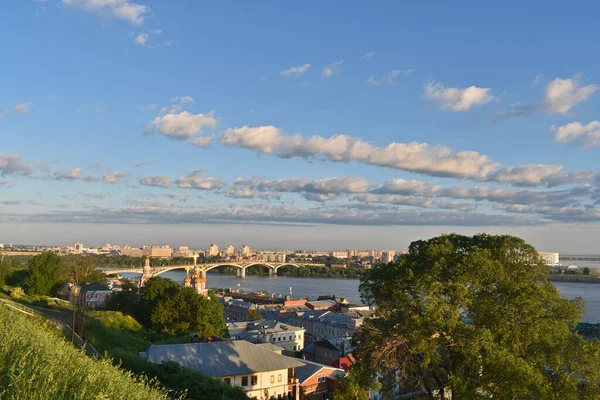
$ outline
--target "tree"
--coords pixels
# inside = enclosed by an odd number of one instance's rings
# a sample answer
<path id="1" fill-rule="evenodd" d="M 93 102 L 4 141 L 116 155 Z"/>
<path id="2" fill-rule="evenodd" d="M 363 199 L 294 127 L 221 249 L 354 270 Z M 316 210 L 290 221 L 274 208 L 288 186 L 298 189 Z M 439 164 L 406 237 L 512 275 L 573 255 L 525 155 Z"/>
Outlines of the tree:
<path id="1" fill-rule="evenodd" d="M 97 269 L 97 258 L 92 256 L 73 255 L 75 256 L 69 256 L 64 258 L 65 271 L 70 281 L 75 284 L 82 285 L 87 285 L 92 283 L 107 284 L 107 276 L 101 271 Z"/>
<path id="2" fill-rule="evenodd" d="M 153 277 L 146 281 L 144 286 L 140 290 L 140 303 L 137 312 L 137 318 L 140 322 L 148 327 L 152 327 L 152 322 L 151 315 L 153 311 L 161 301 L 164 301 L 174 296 L 177 292 L 180 286 L 172 280 L 160 277 Z"/>
<path id="3" fill-rule="evenodd" d="M 588 267 L 584 267 L 582 272 L 583 272 L 584 275 L 589 275 L 590 273 L 590 268 Z"/>
<path id="4" fill-rule="evenodd" d="M 158 302 L 156 306 L 152 311 L 151 318 L 153 325 L 162 331 L 173 335 L 177 334 L 194 332 L 200 337 L 216 336 L 222 337 L 225 330 L 225 321 L 223 315 L 223 308 L 216 298 L 208 297 L 199 294 L 192 288 L 180 288 L 173 297 L 166 298 Z"/>
<path id="5" fill-rule="evenodd" d="M 246 320 L 250 321 L 254 321 L 264 319 L 258 310 L 254 308 L 250 308 L 247 313 Z"/>
<path id="6" fill-rule="evenodd" d="M 30 294 L 48 295 L 58 289 L 58 288 L 63 281 L 65 276 L 63 267 L 59 256 L 52 252 L 43 252 L 30 260 L 28 266 L 28 275 L 24 283 L 25 288 Z"/>
<path id="7" fill-rule="evenodd" d="M 487 399 L 547 399 L 598 398 L 600 377 L 600 346 L 598 341 L 586 341 L 572 330 L 581 319 L 583 305 L 562 298 L 547 278 L 548 268 L 540 259 L 534 248 L 517 237 L 480 234 L 475 236 L 448 235 L 411 243 L 408 254 L 402 256 L 395 262 L 379 265 L 363 274 L 360 286 L 361 297 L 369 304 L 376 305 L 379 318 L 368 320 L 355 337 L 356 345 L 355 355 L 365 375 L 382 383 L 382 390 L 388 397 L 399 387 L 406 391 L 423 390 L 430 399 Z"/>

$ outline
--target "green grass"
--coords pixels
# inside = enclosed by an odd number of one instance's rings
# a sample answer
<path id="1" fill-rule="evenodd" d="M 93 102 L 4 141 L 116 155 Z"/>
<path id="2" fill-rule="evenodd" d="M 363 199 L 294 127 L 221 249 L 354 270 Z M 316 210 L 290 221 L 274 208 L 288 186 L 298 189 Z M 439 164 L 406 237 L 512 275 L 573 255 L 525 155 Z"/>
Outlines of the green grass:
<path id="1" fill-rule="evenodd" d="M 166 393 L 129 373 L 114 367 L 109 359 L 95 360 L 87 357 L 83 351 L 75 348 L 64 340 L 59 330 L 51 326 L 42 318 L 29 316 L 0 305 L 0 399 L 58 399 L 134 399 L 167 399 Z"/>

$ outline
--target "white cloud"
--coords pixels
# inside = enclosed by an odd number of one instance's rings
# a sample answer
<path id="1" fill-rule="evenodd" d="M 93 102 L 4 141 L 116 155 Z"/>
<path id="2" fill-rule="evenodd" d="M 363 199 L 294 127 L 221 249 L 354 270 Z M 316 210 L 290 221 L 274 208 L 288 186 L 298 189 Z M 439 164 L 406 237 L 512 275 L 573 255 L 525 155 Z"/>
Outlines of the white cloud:
<path id="1" fill-rule="evenodd" d="M 543 104 L 545 111 L 551 114 L 557 113 L 565 115 L 574 107 L 578 104 L 588 99 L 596 92 L 600 89 L 600 85 L 592 84 L 582 87 L 580 75 L 576 75 L 571 78 L 564 79 L 557 78 L 547 84 L 545 88 L 545 98 Z"/>
<path id="2" fill-rule="evenodd" d="M 27 103 L 22 103 L 15 105 L 13 109 L 14 111 L 15 112 L 19 114 L 27 113 L 31 111 L 31 107 L 32 103 L 30 102 L 25 102 Z"/>
<path id="3" fill-rule="evenodd" d="M 138 109 L 142 111 L 154 110 L 156 109 L 156 105 L 154 104 L 149 104 L 145 106 L 139 106 Z"/>
<path id="4" fill-rule="evenodd" d="M 560 184 L 571 183 L 584 179 L 588 173 L 584 172 L 582 176 L 578 173 L 566 174 L 562 172 L 564 168 L 563 166 L 539 164 L 532 164 L 520 166 L 507 167 L 500 170 L 491 175 L 488 180 L 497 182 L 508 183 L 523 186 L 535 186 L 543 184 L 550 186 L 555 186 Z"/>
<path id="5" fill-rule="evenodd" d="M 322 71 L 322 75 L 327 78 L 331 77 L 332 75 L 341 73 L 343 65 L 345 59 L 341 59 L 341 60 L 336 61 L 324 67 Z"/>
<path id="6" fill-rule="evenodd" d="M 400 75 L 406 76 L 412 73 L 414 69 L 407 69 L 403 70 L 394 70 L 385 75 L 379 80 L 377 80 L 371 75 L 367 81 L 367 84 L 371 87 L 376 87 L 386 85 L 392 86 L 396 84 L 395 79 Z"/>
<path id="7" fill-rule="evenodd" d="M 415 180 L 395 179 L 384 182 L 382 186 L 373 191 L 376 193 L 389 194 L 410 195 L 431 196 L 439 190 L 439 186 L 428 183 Z"/>
<path id="8" fill-rule="evenodd" d="M 287 78 L 293 77 L 298 78 L 306 72 L 311 68 L 311 64 L 305 64 L 300 66 L 294 67 L 284 70 L 280 71 L 281 75 Z"/>
<path id="9" fill-rule="evenodd" d="M 148 186 L 160 187 L 167 188 L 171 186 L 171 178 L 167 176 L 163 175 L 156 175 L 152 176 L 146 177 L 141 178 L 138 180 L 140 184 Z"/>
<path id="10" fill-rule="evenodd" d="M 535 86 L 539 84 L 543 80 L 544 76 L 542 74 L 538 74 L 534 79 L 531 84 L 531 86 Z"/>
<path id="11" fill-rule="evenodd" d="M 150 12 L 150 8 L 147 6 L 135 3 L 128 0 L 62 0 L 63 5 L 83 10 L 85 11 L 97 13 L 98 15 L 116 18 L 137 25 L 142 25 L 145 15 Z"/>
<path id="12" fill-rule="evenodd" d="M 202 178 L 201 175 L 204 170 L 196 170 L 187 174 L 183 177 L 175 181 L 176 185 L 181 188 L 185 188 L 205 190 L 211 190 L 219 188 L 226 184 L 225 183 L 224 179 L 208 177 L 210 178 Z"/>
<path id="13" fill-rule="evenodd" d="M 283 158 L 300 157 L 312 157 L 340 162 L 356 161 L 371 165 L 381 166 L 438 176 L 484 178 L 500 165 L 486 156 L 473 151 L 454 152 L 449 147 L 437 145 L 433 146 L 426 143 L 391 143 L 384 147 L 376 147 L 359 138 L 343 135 L 335 135 L 330 137 L 314 136 L 307 138 L 300 135 L 284 135 L 279 128 L 273 126 L 245 127 L 228 129 L 219 135 L 220 142 L 225 145 L 255 150 L 264 153 L 276 155 Z"/>
<path id="14" fill-rule="evenodd" d="M 600 147 L 600 121 L 594 121 L 584 125 L 580 122 L 574 122 L 558 127 L 552 126 L 551 133 L 555 140 L 555 141 L 563 143 L 572 143 L 581 145 L 585 148 L 596 147 Z"/>
<path id="15" fill-rule="evenodd" d="M 179 113 L 170 113 L 160 116 L 155 117 L 151 123 L 155 130 L 162 134 L 176 139 L 183 140 L 191 139 L 201 134 L 203 128 L 206 127 L 215 128 L 217 125 L 217 121 L 213 116 L 213 112 L 212 111 L 205 114 L 195 114 L 184 111 Z"/>
<path id="16" fill-rule="evenodd" d="M 376 53 L 375 51 L 370 51 L 366 53 L 361 57 L 361 60 L 371 60 L 374 56 L 375 58 Z"/>
<path id="17" fill-rule="evenodd" d="M 173 40 L 169 40 L 165 42 L 165 44 L 168 48 L 169 47 L 173 46 L 176 42 Z"/>
<path id="18" fill-rule="evenodd" d="M 53 171 L 48 173 L 48 179 L 55 180 L 67 180 L 72 181 L 79 180 L 83 181 L 94 182 L 99 180 L 99 178 L 93 175 L 89 174 L 84 177 L 82 168 L 74 168 L 69 170 L 64 171 L 64 170 Z"/>
<path id="19" fill-rule="evenodd" d="M 441 83 L 435 83 L 431 82 L 425 85 L 425 98 L 431 101 L 437 102 L 441 104 L 441 109 L 447 109 L 458 112 L 462 112 L 470 110 L 473 106 L 481 106 L 493 100 L 495 96 L 492 96 L 490 88 L 483 88 L 472 86 L 463 89 L 461 88 L 444 87 Z"/>
<path id="20" fill-rule="evenodd" d="M 148 34 L 144 33 L 142 33 L 135 37 L 134 42 L 135 44 L 143 46 L 147 46 L 146 45 L 148 38 Z"/>
<path id="21" fill-rule="evenodd" d="M 7 175 L 31 175 L 33 171 L 32 167 L 23 159 L 21 155 L 15 154 L 13 155 L 0 155 L 0 176 Z"/>
<path id="22" fill-rule="evenodd" d="M 198 137 L 194 138 L 189 141 L 194 145 L 198 147 L 205 148 L 210 147 L 210 146 L 212 142 L 212 137 Z"/>
<path id="23" fill-rule="evenodd" d="M 130 178 L 130 173 L 124 172 L 112 172 L 105 174 L 103 177 L 103 182 L 113 184 L 122 183 L 126 181 Z"/>

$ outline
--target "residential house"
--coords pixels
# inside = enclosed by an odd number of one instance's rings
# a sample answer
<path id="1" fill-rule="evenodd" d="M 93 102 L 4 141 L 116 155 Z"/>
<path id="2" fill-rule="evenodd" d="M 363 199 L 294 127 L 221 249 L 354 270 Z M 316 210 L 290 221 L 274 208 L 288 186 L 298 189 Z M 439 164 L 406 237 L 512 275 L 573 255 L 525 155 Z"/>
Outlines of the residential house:
<path id="1" fill-rule="evenodd" d="M 296 375 L 298 379 L 300 387 L 300 400 L 326 400 L 334 398 L 334 392 L 337 387 L 339 380 L 346 375 L 346 371 L 340 369 L 310 361 L 305 360 L 301 360 L 304 366 L 296 368 Z"/>
<path id="2" fill-rule="evenodd" d="M 85 291 L 85 305 L 88 307 L 93 309 L 102 308 L 106 306 L 108 299 L 112 292 L 108 285 L 98 284 L 91 284 L 86 286 Z M 69 301 L 73 302 L 73 299 L 69 290 L 69 293 L 68 291 Z M 80 297 L 78 301 L 79 305 L 84 300 Z"/>
<path id="3" fill-rule="evenodd" d="M 245 390 L 249 398 L 255 397 L 260 400 L 274 399 L 282 399 L 299 400 L 299 386 L 295 369 L 306 365 L 299 360 L 281 355 L 263 347 L 243 340 L 217 342 L 162 345 L 151 345 L 145 352 L 141 352 L 140 356 L 150 362 L 157 363 L 172 361 L 191 369 L 200 371 L 205 374 L 234 386 L 238 386 Z"/>
<path id="4" fill-rule="evenodd" d="M 352 352 L 352 345 L 347 339 L 341 338 L 336 339 L 324 339 L 314 343 L 314 361 L 328 365 L 330 365 L 342 357 L 343 357 Z"/>

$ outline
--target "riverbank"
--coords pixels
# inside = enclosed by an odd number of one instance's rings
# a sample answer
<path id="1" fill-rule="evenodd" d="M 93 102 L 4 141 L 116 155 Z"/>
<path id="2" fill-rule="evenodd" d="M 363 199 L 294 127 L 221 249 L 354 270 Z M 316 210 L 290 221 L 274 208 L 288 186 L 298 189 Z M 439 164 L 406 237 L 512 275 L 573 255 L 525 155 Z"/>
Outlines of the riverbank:
<path id="1" fill-rule="evenodd" d="M 591 283 L 600 284 L 600 277 L 593 276 L 577 275 L 561 275 L 549 274 L 549 281 L 556 282 L 562 282 L 585 283 Z"/>

